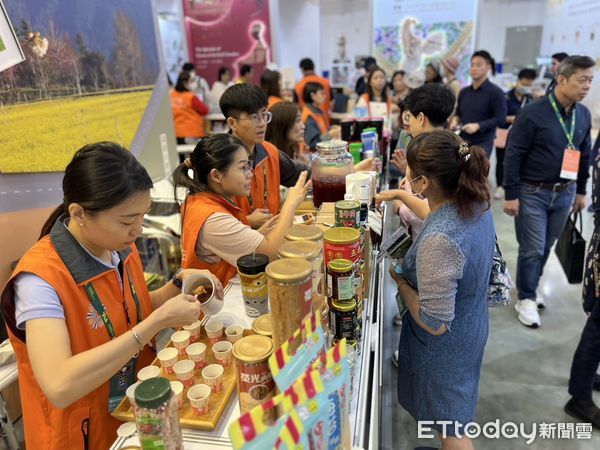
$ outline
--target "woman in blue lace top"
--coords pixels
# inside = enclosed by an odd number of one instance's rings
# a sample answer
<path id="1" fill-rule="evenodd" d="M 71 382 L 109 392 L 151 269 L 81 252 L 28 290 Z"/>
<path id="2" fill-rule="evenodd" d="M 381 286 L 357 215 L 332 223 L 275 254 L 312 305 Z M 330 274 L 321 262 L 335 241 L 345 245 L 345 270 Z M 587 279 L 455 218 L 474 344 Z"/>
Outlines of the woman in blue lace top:
<path id="1" fill-rule="evenodd" d="M 409 311 L 404 315 L 399 349 L 398 394 L 400 404 L 418 421 L 435 421 L 433 428 L 439 433 L 443 449 L 473 449 L 472 442 L 467 438 L 459 438 L 465 431 L 457 422 L 465 425 L 474 419 L 477 401 L 481 365 L 488 334 L 488 317 L 487 294 L 495 245 L 495 231 L 489 203 L 490 197 L 487 181 L 489 164 L 482 148 L 469 146 L 451 131 L 435 131 L 417 136 L 407 148 L 408 170 L 412 192 L 427 199 L 431 210 L 418 237 L 404 259 L 401 266 L 390 271 L 398 286 L 398 290 Z M 453 421 L 446 427 L 439 421 Z"/>

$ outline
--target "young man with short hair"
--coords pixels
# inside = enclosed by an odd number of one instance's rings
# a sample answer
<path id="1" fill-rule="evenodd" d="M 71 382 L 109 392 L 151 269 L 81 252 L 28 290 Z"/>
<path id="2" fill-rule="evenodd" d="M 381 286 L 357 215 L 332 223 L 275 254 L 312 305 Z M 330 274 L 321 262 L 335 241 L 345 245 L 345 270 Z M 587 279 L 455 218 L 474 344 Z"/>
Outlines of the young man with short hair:
<path id="1" fill-rule="evenodd" d="M 253 76 L 252 71 L 252 66 L 247 64 L 245 64 L 241 66 L 240 71 L 240 75 L 236 82 L 237 84 L 252 83 Z"/>
<path id="2" fill-rule="evenodd" d="M 593 78 L 595 61 L 588 56 L 573 56 L 565 59 L 559 67 L 556 78 L 557 82 L 555 90 L 547 96 L 527 105 L 522 109 L 509 134 L 504 164 L 505 168 L 504 185 L 505 193 L 504 212 L 515 219 L 516 236 L 519 244 L 516 281 L 518 293 L 517 311 L 519 321 L 526 326 L 536 328 L 541 325 L 539 310 L 545 307 L 544 299 L 536 293 L 538 285 L 551 249 L 562 230 L 571 211 L 578 212 L 585 206 L 586 185 L 589 175 L 591 116 L 589 110 L 580 103 L 589 92 Z"/>
<path id="3" fill-rule="evenodd" d="M 549 68 L 549 72 L 552 78 L 546 90 L 545 95 L 547 95 L 555 89 L 556 83 L 556 76 L 559 66 L 563 60 L 569 56 L 566 52 L 559 52 L 551 55 L 551 64 Z"/>
<path id="4" fill-rule="evenodd" d="M 280 185 L 287 187 L 294 186 L 301 172 L 310 168 L 293 160 L 270 143 L 265 140 L 266 128 L 271 119 L 271 113 L 267 111 L 268 98 L 261 88 L 252 84 L 244 83 L 231 86 L 223 93 L 219 103 L 222 112 L 226 118 L 228 126 L 232 134 L 243 142 L 248 152 L 253 169 L 253 176 L 250 196 L 236 199 L 237 204 L 245 212 L 252 227 L 257 229 L 274 215 L 279 213 L 280 205 L 280 196 L 279 189 Z"/>

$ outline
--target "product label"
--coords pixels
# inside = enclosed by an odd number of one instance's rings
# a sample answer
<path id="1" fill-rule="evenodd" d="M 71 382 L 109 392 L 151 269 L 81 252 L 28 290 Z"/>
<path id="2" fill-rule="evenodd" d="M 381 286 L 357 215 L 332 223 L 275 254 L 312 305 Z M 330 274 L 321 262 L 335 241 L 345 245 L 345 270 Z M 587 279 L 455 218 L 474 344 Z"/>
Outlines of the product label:
<path id="1" fill-rule="evenodd" d="M 270 371 L 267 360 L 256 363 L 247 363 L 238 360 L 236 365 L 238 374 L 238 381 L 240 408 L 242 414 L 273 397 L 275 390 L 275 384 Z"/>
<path id="2" fill-rule="evenodd" d="M 349 300 L 354 297 L 355 287 L 355 283 L 353 275 L 345 277 L 337 277 L 337 286 L 338 300 Z"/>

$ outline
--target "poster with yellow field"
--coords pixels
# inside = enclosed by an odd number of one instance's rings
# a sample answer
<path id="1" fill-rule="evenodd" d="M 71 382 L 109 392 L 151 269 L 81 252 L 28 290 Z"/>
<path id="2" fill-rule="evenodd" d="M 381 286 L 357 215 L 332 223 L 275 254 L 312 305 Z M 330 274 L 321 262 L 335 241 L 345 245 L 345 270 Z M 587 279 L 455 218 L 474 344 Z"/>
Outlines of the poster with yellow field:
<path id="1" fill-rule="evenodd" d="M 78 0 L 74 2 L 70 0 L 3 0 L 26 58 L 24 62 L 0 73 L 0 173 L 62 172 L 75 152 L 85 144 L 103 140 L 114 141 L 128 148 L 133 140 L 151 95 L 160 69 L 154 31 L 154 19 L 147 0 Z"/>

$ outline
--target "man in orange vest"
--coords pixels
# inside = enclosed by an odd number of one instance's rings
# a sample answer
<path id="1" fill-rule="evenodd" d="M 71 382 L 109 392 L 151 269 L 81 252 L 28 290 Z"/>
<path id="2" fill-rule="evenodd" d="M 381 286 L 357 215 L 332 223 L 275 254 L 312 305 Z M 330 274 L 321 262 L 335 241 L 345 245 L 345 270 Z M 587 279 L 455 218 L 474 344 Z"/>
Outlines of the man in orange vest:
<path id="1" fill-rule="evenodd" d="M 232 134 L 243 142 L 249 154 L 249 160 L 253 168 L 253 176 L 250 196 L 236 198 L 237 203 L 247 217 L 248 221 L 255 230 L 261 226 L 280 210 L 280 196 L 279 189 L 280 185 L 287 187 L 294 186 L 303 170 L 310 171 L 309 167 L 293 160 L 286 154 L 265 140 L 265 136 L 267 125 L 271 120 L 272 115 L 267 110 L 268 98 L 262 89 L 255 85 L 246 83 L 231 86 L 224 92 L 220 100 L 220 108 L 227 120 L 227 124 Z"/>
<path id="2" fill-rule="evenodd" d="M 329 127 L 330 123 L 329 115 L 331 107 L 332 92 L 329 80 L 320 76 L 316 75 L 314 63 L 310 58 L 305 58 L 300 61 L 300 68 L 302 71 L 304 78 L 296 84 L 295 91 L 294 100 L 299 104 L 302 109 L 306 105 L 303 96 L 304 89 L 307 83 L 312 82 L 320 84 L 323 88 L 325 93 L 325 100 L 322 106 L 324 113 L 327 127 Z"/>

